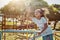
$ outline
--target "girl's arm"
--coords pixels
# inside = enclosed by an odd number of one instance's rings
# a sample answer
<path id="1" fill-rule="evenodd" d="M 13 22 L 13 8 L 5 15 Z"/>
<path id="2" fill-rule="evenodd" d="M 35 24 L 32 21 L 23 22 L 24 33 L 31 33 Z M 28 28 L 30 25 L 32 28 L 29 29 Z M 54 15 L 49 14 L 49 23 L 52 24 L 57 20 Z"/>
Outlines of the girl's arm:
<path id="1" fill-rule="evenodd" d="M 44 28 L 43 29 L 40 33 L 44 32 L 47 28 L 48 26 L 46 22 L 44 25 Z"/>
<path id="2" fill-rule="evenodd" d="M 42 19 L 42 20 L 44 24 L 44 26 L 41 32 L 40 33 L 40 34 L 44 32 L 47 28 L 48 27 L 47 23 L 47 19 L 43 18 Z"/>

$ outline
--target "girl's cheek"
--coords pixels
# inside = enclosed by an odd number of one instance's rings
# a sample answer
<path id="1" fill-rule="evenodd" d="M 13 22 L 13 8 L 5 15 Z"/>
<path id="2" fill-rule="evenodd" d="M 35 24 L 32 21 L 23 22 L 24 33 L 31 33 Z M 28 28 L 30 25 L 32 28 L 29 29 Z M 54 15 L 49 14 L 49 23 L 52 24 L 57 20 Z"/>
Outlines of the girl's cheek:
<path id="1" fill-rule="evenodd" d="M 35 15 L 36 17 L 38 16 L 36 15 Z"/>
<path id="2" fill-rule="evenodd" d="M 41 16 L 39 13 L 38 16 Z"/>
<path id="3" fill-rule="evenodd" d="M 37 14 L 34 15 L 37 16 Z"/>
<path id="4" fill-rule="evenodd" d="M 41 16 L 42 16 L 42 14 L 38 14 Z"/>

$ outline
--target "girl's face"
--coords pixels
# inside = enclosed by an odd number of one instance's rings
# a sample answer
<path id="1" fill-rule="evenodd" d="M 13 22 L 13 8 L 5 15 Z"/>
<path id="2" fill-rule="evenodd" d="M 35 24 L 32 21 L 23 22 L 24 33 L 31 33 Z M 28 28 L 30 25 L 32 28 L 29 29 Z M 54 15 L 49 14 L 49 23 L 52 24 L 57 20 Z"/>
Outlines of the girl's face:
<path id="1" fill-rule="evenodd" d="M 39 12 L 37 11 L 36 10 L 34 15 L 36 15 L 34 16 L 38 18 L 42 16 L 43 15 Z"/>

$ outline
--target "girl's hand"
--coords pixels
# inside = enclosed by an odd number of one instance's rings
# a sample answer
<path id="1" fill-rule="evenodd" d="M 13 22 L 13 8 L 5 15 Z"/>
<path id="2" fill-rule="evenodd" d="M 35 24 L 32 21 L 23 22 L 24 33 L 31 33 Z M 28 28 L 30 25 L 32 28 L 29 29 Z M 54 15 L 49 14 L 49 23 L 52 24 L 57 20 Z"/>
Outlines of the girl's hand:
<path id="1" fill-rule="evenodd" d="M 41 33 L 42 32 L 38 32 L 38 37 Z"/>

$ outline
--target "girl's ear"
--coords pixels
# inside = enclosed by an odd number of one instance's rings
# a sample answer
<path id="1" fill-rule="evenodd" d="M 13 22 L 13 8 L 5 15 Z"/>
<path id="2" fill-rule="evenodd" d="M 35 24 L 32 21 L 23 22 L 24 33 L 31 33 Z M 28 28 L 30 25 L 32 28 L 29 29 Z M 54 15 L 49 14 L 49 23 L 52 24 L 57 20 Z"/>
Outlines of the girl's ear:
<path id="1" fill-rule="evenodd" d="M 41 10 L 43 13 L 45 11 L 42 7 Z"/>
<path id="2" fill-rule="evenodd" d="M 41 13 L 44 13 L 45 10 L 41 9 Z"/>
<path id="3" fill-rule="evenodd" d="M 43 13 L 41 17 L 45 17 L 45 15 Z"/>

